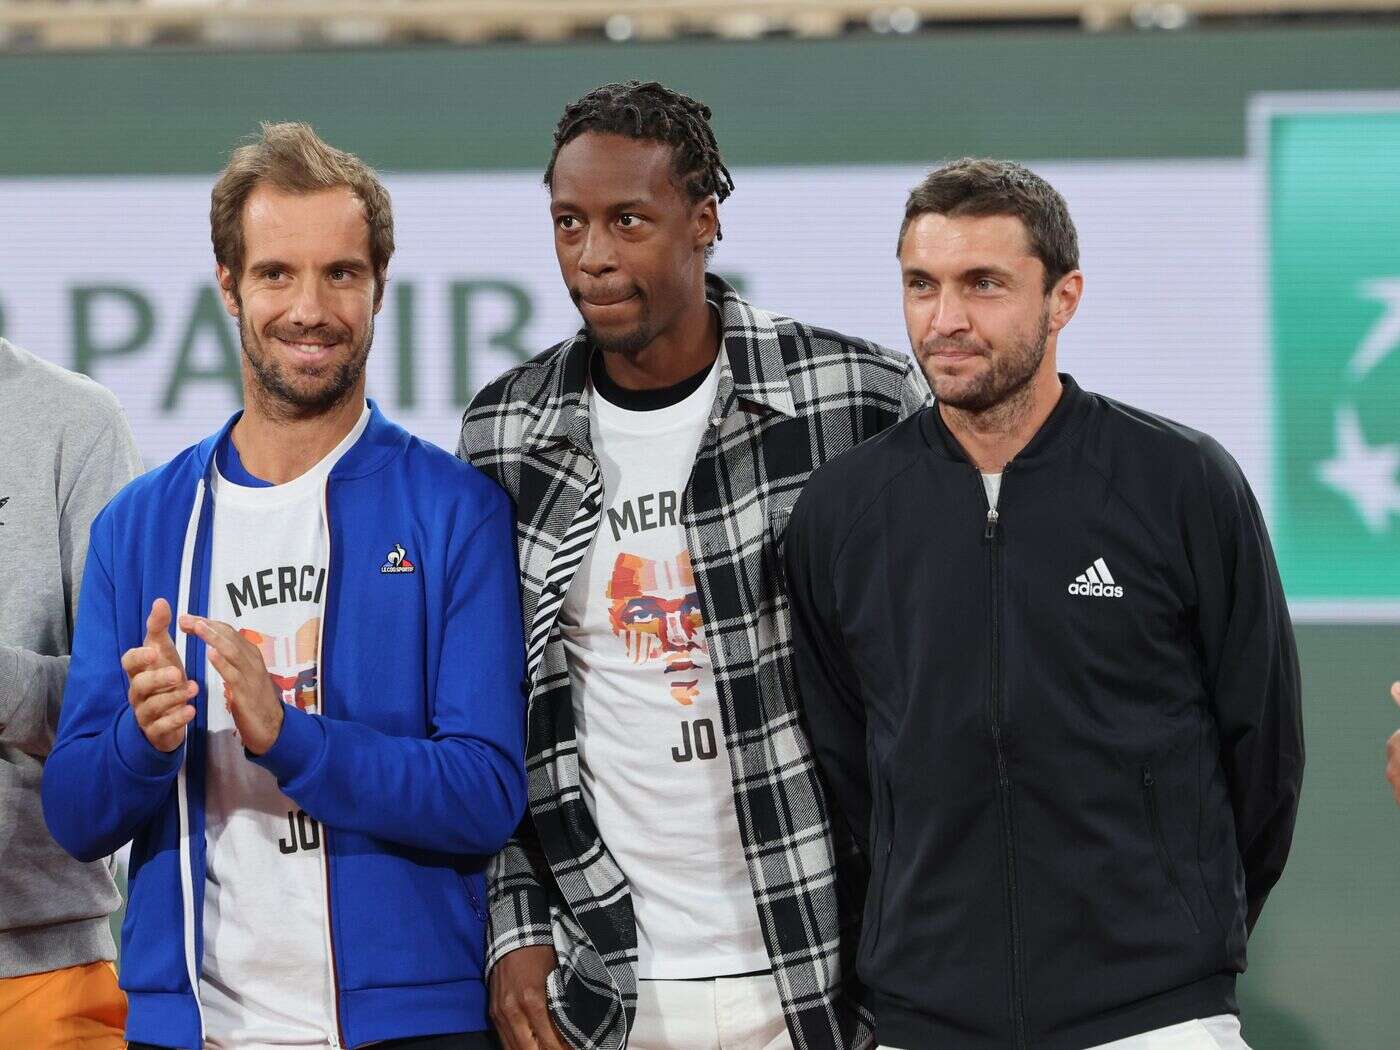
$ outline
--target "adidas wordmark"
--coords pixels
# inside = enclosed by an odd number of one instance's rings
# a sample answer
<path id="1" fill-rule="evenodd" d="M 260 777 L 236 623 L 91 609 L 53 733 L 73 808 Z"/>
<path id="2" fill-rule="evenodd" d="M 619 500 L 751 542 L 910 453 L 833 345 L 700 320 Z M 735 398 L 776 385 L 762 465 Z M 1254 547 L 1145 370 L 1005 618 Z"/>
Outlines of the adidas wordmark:
<path id="1" fill-rule="evenodd" d="M 1116 584 L 1103 558 L 1099 557 L 1084 573 L 1079 575 L 1068 587 L 1068 593 L 1072 595 L 1090 597 L 1122 598 L 1124 592 L 1122 587 Z"/>

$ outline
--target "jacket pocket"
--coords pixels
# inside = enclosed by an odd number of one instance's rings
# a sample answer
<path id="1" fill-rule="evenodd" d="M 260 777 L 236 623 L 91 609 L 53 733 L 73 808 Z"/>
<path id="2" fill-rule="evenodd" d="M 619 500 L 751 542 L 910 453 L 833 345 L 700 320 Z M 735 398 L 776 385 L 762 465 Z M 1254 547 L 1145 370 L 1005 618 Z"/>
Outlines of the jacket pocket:
<path id="1" fill-rule="evenodd" d="M 475 916 L 483 922 L 487 922 L 488 914 L 485 901 L 485 877 L 483 873 L 477 872 L 468 872 L 463 874 L 463 883 L 470 906 Z"/>
<path id="2" fill-rule="evenodd" d="M 875 776 L 875 826 L 871 841 L 872 861 L 871 881 L 866 914 L 867 931 L 865 939 L 868 943 L 867 958 L 878 946 L 882 928 L 883 908 L 893 843 L 894 825 L 892 791 L 882 777 Z"/>
<path id="3" fill-rule="evenodd" d="M 1164 836 L 1157 798 L 1156 781 L 1150 764 L 1143 764 L 1142 769 L 1142 788 L 1149 826 L 1160 867 L 1176 898 L 1195 932 L 1200 934 L 1200 927 L 1183 889 Z"/>

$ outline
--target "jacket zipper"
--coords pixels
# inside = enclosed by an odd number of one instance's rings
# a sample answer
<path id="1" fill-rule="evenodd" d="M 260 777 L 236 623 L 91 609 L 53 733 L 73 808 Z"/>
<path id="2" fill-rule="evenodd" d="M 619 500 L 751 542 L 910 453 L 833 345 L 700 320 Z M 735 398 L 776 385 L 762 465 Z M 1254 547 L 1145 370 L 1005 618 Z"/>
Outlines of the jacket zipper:
<path id="1" fill-rule="evenodd" d="M 978 485 L 983 488 L 984 503 L 988 506 L 984 538 L 989 548 L 991 598 L 991 681 L 989 705 L 990 722 L 997 767 L 998 798 L 1005 845 L 1007 911 L 1011 938 L 1011 976 L 1009 992 L 1014 1034 L 1014 1046 L 1020 1050 L 1028 1047 L 1024 1009 L 1024 983 L 1022 977 L 1022 941 L 1016 885 L 1016 856 L 1010 780 L 1001 734 L 1000 600 L 1001 562 L 999 529 L 1000 513 L 987 499 L 983 481 L 974 466 Z"/>
<path id="2" fill-rule="evenodd" d="M 342 1025 L 333 929 L 330 870 L 330 828 L 323 823 L 321 829 L 323 886 L 326 906 L 326 944 L 331 993 L 334 1030 L 327 1035 L 333 1050 L 345 1045 Z M 323 527 L 326 538 L 326 583 L 323 595 L 324 611 L 330 608 L 332 538 L 328 504 L 329 478 L 323 483 L 322 498 Z M 323 654 L 323 644 L 328 617 L 323 611 L 317 643 L 317 672 L 319 683 L 318 710 L 322 716 L 326 716 L 327 678 Z"/>
<path id="3" fill-rule="evenodd" d="M 202 927 L 202 916 L 194 913 L 194 881 L 192 847 L 189 840 L 191 807 L 187 774 L 191 738 L 196 727 L 192 724 L 187 727 L 183 755 L 177 778 L 177 799 L 180 845 L 180 873 L 182 908 L 182 929 L 186 967 L 196 1008 L 199 1030 L 199 1045 L 204 1043 L 206 1022 L 201 997 L 201 975 L 195 951 L 196 923 Z M 181 561 L 181 574 L 174 613 L 193 613 L 194 564 L 199 546 L 199 530 L 206 500 L 213 500 L 205 481 L 202 477 L 197 484 L 195 499 L 187 526 Z M 202 692 L 207 696 L 207 676 L 190 658 L 190 652 L 198 648 L 192 637 L 186 641 L 184 655 L 187 677 L 198 676 Z M 208 613 L 207 603 L 201 614 Z"/>
<path id="4" fill-rule="evenodd" d="M 1142 788 L 1146 804 L 1151 832 L 1160 863 L 1178 901 L 1184 910 L 1195 932 L 1200 933 L 1200 928 L 1183 890 L 1166 844 L 1165 837 L 1162 829 L 1155 791 L 1155 777 L 1149 764 L 1143 764 Z"/>

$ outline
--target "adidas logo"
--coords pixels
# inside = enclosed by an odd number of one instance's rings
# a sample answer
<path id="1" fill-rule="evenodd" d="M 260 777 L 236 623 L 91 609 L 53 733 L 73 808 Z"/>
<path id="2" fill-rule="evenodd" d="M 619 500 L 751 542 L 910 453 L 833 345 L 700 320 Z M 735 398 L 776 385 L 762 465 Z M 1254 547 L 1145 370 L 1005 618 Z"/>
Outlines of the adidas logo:
<path id="1" fill-rule="evenodd" d="M 1123 597 L 1123 588 L 1116 584 L 1103 558 L 1099 557 L 1084 573 L 1079 575 L 1068 587 L 1069 595 L 1117 598 Z"/>

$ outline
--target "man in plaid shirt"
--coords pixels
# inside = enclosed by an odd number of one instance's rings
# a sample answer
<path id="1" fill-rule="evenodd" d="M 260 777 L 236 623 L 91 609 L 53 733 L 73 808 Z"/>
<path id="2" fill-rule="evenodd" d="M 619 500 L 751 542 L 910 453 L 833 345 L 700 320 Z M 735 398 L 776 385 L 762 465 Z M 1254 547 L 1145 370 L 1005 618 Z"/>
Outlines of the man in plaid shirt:
<path id="1" fill-rule="evenodd" d="M 546 176 L 561 274 L 585 322 L 582 332 L 486 386 L 464 416 L 459 454 L 497 479 L 514 498 L 529 662 L 529 815 L 492 869 L 487 959 L 493 1018 L 507 1047 L 750 1050 L 865 1048 L 872 1035 L 851 983 L 864 866 L 829 810 L 798 713 L 780 547 L 788 514 L 813 469 L 926 404 L 929 387 L 909 357 L 753 308 L 705 268 L 720 231 L 717 207 L 733 188 L 702 104 L 654 83 L 600 87 L 565 109 Z"/>

